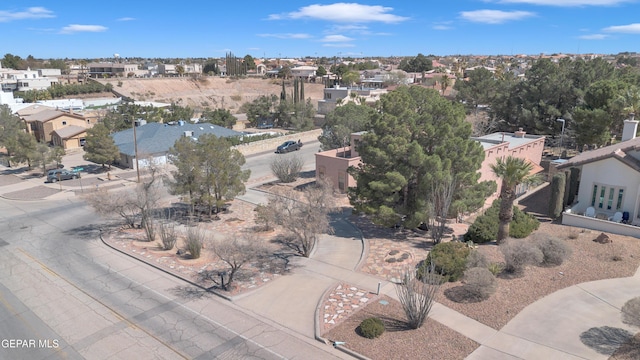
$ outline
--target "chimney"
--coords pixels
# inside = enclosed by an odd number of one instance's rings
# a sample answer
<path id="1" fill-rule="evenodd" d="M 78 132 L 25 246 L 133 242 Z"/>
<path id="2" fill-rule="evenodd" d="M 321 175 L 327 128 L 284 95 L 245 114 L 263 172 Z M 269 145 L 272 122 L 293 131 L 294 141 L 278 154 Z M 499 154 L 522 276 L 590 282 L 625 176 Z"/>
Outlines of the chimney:
<path id="1" fill-rule="evenodd" d="M 621 141 L 625 141 L 633 139 L 636 137 L 638 126 L 638 120 L 634 119 L 635 114 L 630 112 L 629 117 L 631 117 L 627 120 L 624 120 L 624 124 Z"/>
<path id="2" fill-rule="evenodd" d="M 519 130 L 515 132 L 514 133 L 514 137 L 519 138 L 524 138 L 526 133 L 527 132 L 523 131 L 523 128 L 519 128 Z"/>

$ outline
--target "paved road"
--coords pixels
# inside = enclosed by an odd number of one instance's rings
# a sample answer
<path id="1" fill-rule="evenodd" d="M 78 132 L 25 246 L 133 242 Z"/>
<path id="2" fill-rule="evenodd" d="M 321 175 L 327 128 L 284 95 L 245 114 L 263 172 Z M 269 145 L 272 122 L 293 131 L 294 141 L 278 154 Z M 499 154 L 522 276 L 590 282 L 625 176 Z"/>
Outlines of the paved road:
<path id="1" fill-rule="evenodd" d="M 301 358 L 327 359 L 342 357 L 337 351 L 272 323 L 248 314 L 241 308 L 188 286 L 183 282 L 139 263 L 105 247 L 98 239 L 99 228 L 105 224 L 80 202 L 73 200 L 30 202 L 15 202 L 0 198 L 0 228 L 4 229 L 1 237 L 0 270 L 0 335 L 7 340 L 34 340 L 37 345 L 30 347 L 0 347 L 0 359 L 88 358 L 93 359 L 169 359 L 254 358 L 258 359 Z"/>

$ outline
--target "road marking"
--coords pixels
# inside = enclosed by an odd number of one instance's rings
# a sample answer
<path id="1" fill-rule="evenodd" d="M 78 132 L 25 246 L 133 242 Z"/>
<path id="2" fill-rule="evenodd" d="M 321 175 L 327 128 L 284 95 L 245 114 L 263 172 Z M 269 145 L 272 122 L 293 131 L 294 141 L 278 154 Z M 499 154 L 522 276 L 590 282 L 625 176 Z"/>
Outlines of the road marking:
<path id="1" fill-rule="evenodd" d="M 96 302 L 108 309 L 115 317 L 135 330 L 140 330 L 172 351 L 182 358 L 186 360 L 190 358 L 168 344 L 164 341 L 143 328 L 137 326 L 111 307 L 77 286 L 73 283 L 61 276 L 26 251 L 19 247 L 18 250 L 30 259 L 42 267 L 47 272 L 61 279 Z"/>

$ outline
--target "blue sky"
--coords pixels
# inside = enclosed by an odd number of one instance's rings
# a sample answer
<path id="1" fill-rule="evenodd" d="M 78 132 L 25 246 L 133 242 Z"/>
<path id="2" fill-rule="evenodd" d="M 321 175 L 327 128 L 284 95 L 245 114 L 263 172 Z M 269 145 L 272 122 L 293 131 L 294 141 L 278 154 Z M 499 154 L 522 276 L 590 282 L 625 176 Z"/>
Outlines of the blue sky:
<path id="1" fill-rule="evenodd" d="M 251 55 L 255 57 L 348 56 L 414 56 L 419 53 L 441 55 L 465 54 L 488 55 L 494 54 L 615 53 L 626 51 L 640 51 L 640 0 L 460 0 L 442 1 L 390 0 L 347 2 L 323 1 L 228 1 L 194 0 L 182 2 L 119 0 L 100 2 L 71 0 L 34 2 L 19 0 L 1 0 L 0 5 L 0 56 L 9 53 L 25 58 L 29 55 L 39 58 L 108 58 L 117 53 L 122 57 L 220 57 L 231 50 L 236 56 Z"/>

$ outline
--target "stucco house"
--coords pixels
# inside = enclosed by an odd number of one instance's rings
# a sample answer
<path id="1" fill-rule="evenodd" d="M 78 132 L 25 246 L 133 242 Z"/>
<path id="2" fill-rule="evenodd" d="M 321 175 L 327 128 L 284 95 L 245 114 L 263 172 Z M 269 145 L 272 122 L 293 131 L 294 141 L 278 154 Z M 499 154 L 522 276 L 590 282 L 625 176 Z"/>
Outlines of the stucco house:
<path id="1" fill-rule="evenodd" d="M 625 235 L 640 237 L 640 180 L 640 138 L 636 137 L 638 122 L 632 115 L 629 120 L 625 120 L 621 142 L 612 145 L 581 153 L 558 166 L 559 170 L 574 168 L 578 168 L 580 172 L 578 189 L 575 203 L 563 213 L 562 224 L 576 226 Z"/>
<path id="2" fill-rule="evenodd" d="M 85 128 L 89 128 L 89 123 L 83 116 L 76 114 L 53 109 L 45 109 L 47 110 L 40 111 L 27 115 L 21 116 L 22 120 L 26 123 L 28 132 L 34 135 L 37 141 L 41 142 L 52 143 L 53 131 L 57 131 L 69 126 L 75 126 Z"/>
<path id="3" fill-rule="evenodd" d="M 491 203 L 499 194 L 501 184 L 499 180 L 491 170 L 491 165 L 496 163 L 497 159 L 512 156 L 524 159 L 533 165 L 531 175 L 544 170 L 540 165 L 542 157 L 545 136 L 529 135 L 521 129 L 513 133 L 500 132 L 473 138 L 483 146 L 485 153 L 485 158 L 479 171 L 481 175 L 479 181 L 495 180 L 498 184 L 498 189 L 492 196 L 487 199 L 487 204 Z M 339 192 L 345 193 L 347 188 L 356 186 L 356 181 L 346 171 L 351 166 L 356 166 L 362 161 L 354 146 L 365 132 L 351 133 L 351 146 L 316 153 L 316 176 L 330 180 Z M 520 195 L 529 189 L 525 186 L 520 186 L 517 190 Z"/>
<path id="4" fill-rule="evenodd" d="M 347 87 L 343 87 L 336 85 L 333 87 L 324 89 L 323 99 L 319 100 L 317 114 L 326 115 L 337 107 L 350 101 L 360 101 L 357 99 L 364 99 L 365 103 L 371 104 L 380 99 L 380 96 L 387 93 L 387 89 Z"/>
<path id="5" fill-rule="evenodd" d="M 243 133 L 216 125 L 205 123 L 191 124 L 184 121 L 179 121 L 174 125 L 158 123 L 149 123 L 147 124 L 143 121 L 138 121 L 136 128 L 136 139 L 137 144 L 134 143 L 134 130 L 130 128 L 111 135 L 120 151 L 120 158 L 116 163 L 120 165 L 135 169 L 136 157 L 136 145 L 139 159 L 138 163 L 141 168 L 146 166 L 146 161 L 150 158 L 155 164 L 165 164 L 167 161 L 167 154 L 169 150 L 179 138 L 187 136 L 197 140 L 198 137 L 204 134 L 213 134 L 218 137 L 230 137 L 243 135 Z"/>

